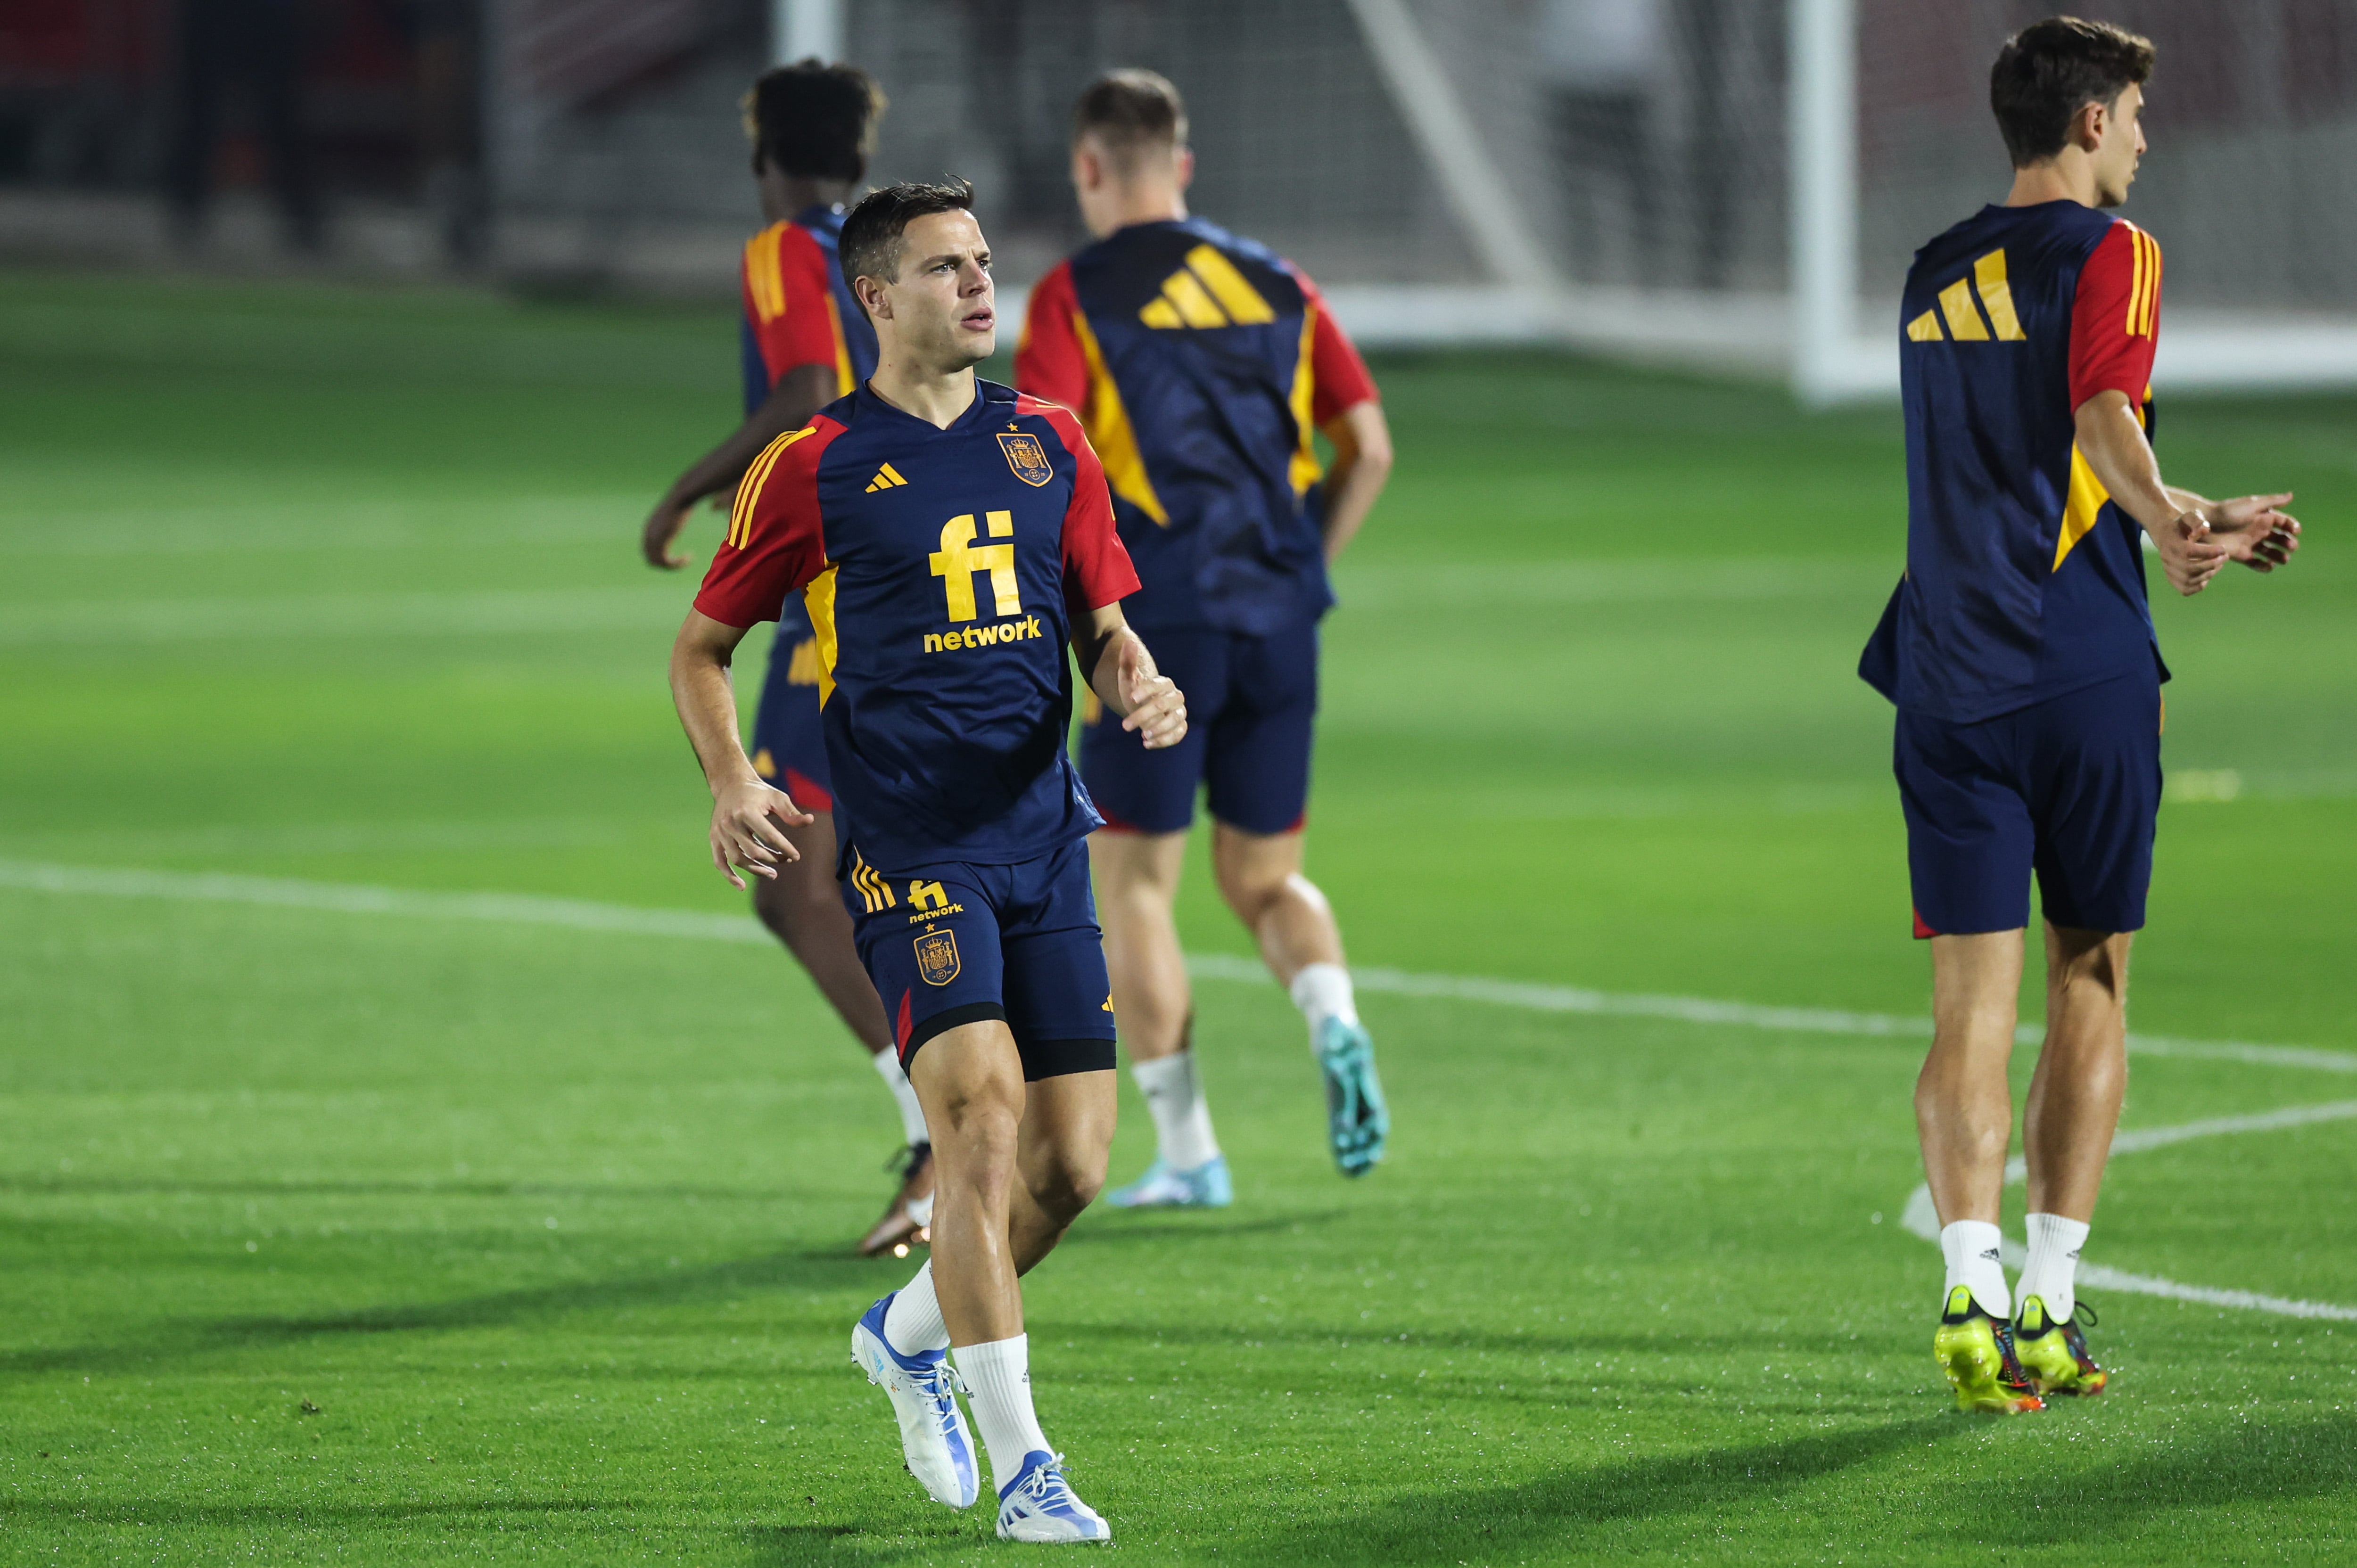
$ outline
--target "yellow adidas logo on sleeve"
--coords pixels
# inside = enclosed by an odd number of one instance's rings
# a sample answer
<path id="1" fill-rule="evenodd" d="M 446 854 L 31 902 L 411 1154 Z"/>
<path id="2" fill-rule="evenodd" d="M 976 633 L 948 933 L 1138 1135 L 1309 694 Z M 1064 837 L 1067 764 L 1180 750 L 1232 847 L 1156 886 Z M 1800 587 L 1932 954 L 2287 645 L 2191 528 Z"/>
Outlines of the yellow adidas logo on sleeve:
<path id="1" fill-rule="evenodd" d="M 906 485 L 908 481 L 888 462 L 884 464 L 866 489 L 866 493 L 876 493 L 879 491 Z"/>
<path id="2" fill-rule="evenodd" d="M 1220 250 L 1207 242 L 1196 246 L 1185 258 L 1186 264 L 1165 280 L 1159 295 L 1139 310 L 1139 320 L 1157 329 L 1208 328 L 1273 322 L 1275 312 Z"/>

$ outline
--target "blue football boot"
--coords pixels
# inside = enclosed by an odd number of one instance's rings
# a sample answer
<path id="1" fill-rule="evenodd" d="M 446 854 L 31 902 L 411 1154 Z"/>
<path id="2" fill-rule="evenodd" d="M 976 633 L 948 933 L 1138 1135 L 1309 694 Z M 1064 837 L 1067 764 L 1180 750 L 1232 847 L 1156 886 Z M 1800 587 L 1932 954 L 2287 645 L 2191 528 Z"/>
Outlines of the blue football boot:
<path id="1" fill-rule="evenodd" d="M 1233 1202 L 1231 1176 L 1223 1155 L 1216 1155 L 1191 1169 L 1177 1170 L 1158 1156 L 1139 1178 L 1108 1195 L 1106 1201 L 1115 1208 L 1225 1208 Z"/>
<path id="2" fill-rule="evenodd" d="M 1382 1159 L 1389 1130 L 1388 1113 L 1374 1063 L 1372 1040 L 1364 1027 L 1328 1016 L 1320 1026 L 1317 1045 L 1329 1110 L 1329 1139 L 1337 1165 L 1345 1176 L 1361 1176 Z"/>
<path id="3" fill-rule="evenodd" d="M 877 1301 L 856 1324 L 852 1337 L 853 1358 L 871 1380 L 888 1394 L 899 1426 L 906 1466 L 934 1500 L 958 1509 L 976 1502 L 979 1489 L 974 1446 L 955 1397 L 956 1380 L 946 1349 L 905 1356 L 894 1349 L 885 1337 L 885 1319 L 897 1291 Z"/>
<path id="4" fill-rule="evenodd" d="M 1062 1456 L 1039 1449 L 1028 1453 L 1016 1477 L 1001 1491 L 996 1534 L 1001 1539 L 1034 1543 L 1072 1543 L 1110 1541 L 1112 1535 L 1106 1521 L 1075 1496 L 1062 1473 Z"/>

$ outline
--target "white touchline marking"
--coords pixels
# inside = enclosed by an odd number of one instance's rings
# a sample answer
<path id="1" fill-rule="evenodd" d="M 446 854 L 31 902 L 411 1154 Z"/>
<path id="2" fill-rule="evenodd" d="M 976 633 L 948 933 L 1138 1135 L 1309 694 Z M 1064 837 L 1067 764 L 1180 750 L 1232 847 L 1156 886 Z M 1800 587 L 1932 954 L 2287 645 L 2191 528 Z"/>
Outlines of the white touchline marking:
<path id="1" fill-rule="evenodd" d="M 2079 1282 L 2101 1288 L 2219 1306 L 2264 1311 L 2291 1316 L 2357 1322 L 2357 1307 L 2194 1285 L 2083 1262 L 2076 1274 Z M 2212 1136 L 2277 1130 L 2302 1125 L 2357 1119 L 2357 1101 L 2296 1107 L 2175 1125 L 2122 1131 L 2115 1135 L 2110 1152 L 2115 1156 Z M 1937 1244 L 1941 1227 L 1928 1185 L 1920 1183 L 1909 1197 L 1900 1222 L 1907 1230 Z M 2018 1270 L 2027 1260 L 2025 1245 L 2007 1237 L 2002 1243 L 2003 1262 Z M 2004 1177 L 2008 1186 L 2026 1182 L 2027 1160 L 2018 1155 L 2008 1162 Z"/>
<path id="2" fill-rule="evenodd" d="M 244 904 L 355 914 L 493 921 L 767 946 L 773 939 L 750 917 L 650 908 L 522 894 L 444 893 L 231 874 L 81 866 L 0 860 L 0 887 L 56 894 Z M 1665 1018 L 1688 1023 L 1822 1034 L 1923 1037 L 1931 1032 L 1926 1019 L 1836 1010 L 1760 1006 L 1698 998 L 1623 993 L 1488 978 L 1415 973 L 1377 967 L 1352 970 L 1359 990 L 1419 997 L 1448 998 L 1553 1013 Z M 2357 1321 L 2357 1308 L 2202 1287 L 2083 1263 L 2079 1278 L 2100 1288 L 2299 1316 Z M 2355 1101 L 2119 1133 L 2112 1152 L 2131 1153 L 2196 1138 L 2357 1118 Z M 2216 1058 L 2341 1072 L 2357 1071 L 2357 1055 L 2291 1047 L 2130 1036 L 2131 1048 L 2143 1054 Z M 1271 983 L 1264 965 L 1232 954 L 1189 955 L 1189 974 L 1206 980 Z M 1936 1243 L 1939 1228 L 1927 1185 L 1917 1187 L 1900 1217 L 1904 1228 Z M 2017 1157 L 2007 1168 L 2008 1184 L 2026 1180 L 2026 1162 Z M 2024 1250 L 2008 1239 L 2005 1261 L 2018 1268 Z M 2036 1026 L 2023 1026 L 2026 1040 L 2040 1037 Z"/>
<path id="3" fill-rule="evenodd" d="M 87 866 L 0 859 L 0 887 L 59 894 L 263 905 L 350 913 L 481 920 L 766 945 L 773 940 L 752 917 L 628 906 L 525 894 L 449 893 L 232 874 Z M 1357 990 L 1416 997 L 1460 1000 L 1541 1012 L 1663 1018 L 1687 1023 L 1815 1034 L 1929 1038 L 1932 1024 L 1925 1018 L 1830 1009 L 1760 1005 L 1695 997 L 1611 993 L 1540 983 L 1405 972 L 1383 967 L 1353 967 Z M 2223 1059 L 2357 1074 L 2357 1054 L 2302 1047 L 2190 1040 L 2131 1034 L 2130 1048 L 2139 1054 Z M 1197 979 L 1274 984 L 1266 969 L 1256 960 L 1218 953 L 1189 955 L 1188 971 Z M 2042 1027 L 2031 1024 L 2019 1031 L 2025 1044 L 2041 1038 Z"/>

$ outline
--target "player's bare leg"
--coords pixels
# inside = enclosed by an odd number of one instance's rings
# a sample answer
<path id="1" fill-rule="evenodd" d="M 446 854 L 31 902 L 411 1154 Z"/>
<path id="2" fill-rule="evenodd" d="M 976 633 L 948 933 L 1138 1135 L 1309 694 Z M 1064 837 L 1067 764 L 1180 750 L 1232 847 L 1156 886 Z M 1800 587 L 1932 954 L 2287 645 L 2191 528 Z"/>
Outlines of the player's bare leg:
<path id="1" fill-rule="evenodd" d="M 1108 971 L 1133 1073 L 1157 1128 L 1157 1157 L 1146 1175 L 1110 1196 L 1116 1207 L 1222 1207 L 1232 1201 L 1232 1190 L 1211 1122 L 1191 1046 L 1191 993 L 1174 916 L 1188 836 L 1185 832 L 1148 834 L 1107 830 L 1091 836 L 1091 860 Z"/>
<path id="2" fill-rule="evenodd" d="M 2047 1036 L 2029 1092 L 2023 1122 L 2029 1173 L 2029 1252 L 2017 1289 L 2016 1343 L 2026 1370 L 2045 1394 L 2090 1395 L 2103 1391 L 2109 1376 L 2088 1353 L 2083 1327 L 2093 1315 L 2075 1296 L 2075 1270 L 2092 1219 L 2126 1085 L 2126 1002 L 2131 935 L 2049 926 L 2044 929 L 2047 956 Z"/>
<path id="3" fill-rule="evenodd" d="M 1947 1271 L 1944 1308 L 1933 1349 L 1963 1410 L 2005 1413 L 2039 1409 L 2040 1404 L 2016 1357 L 2011 1336 L 2011 1304 L 2000 1256 L 1999 1206 L 2011 1126 L 2010 1090 L 2007 1075 L 2017 1024 L 2024 932 L 2017 930 L 1932 938 L 1934 1040 L 1917 1085 L 1915 1105 L 1927 1178 L 1942 1225 L 1940 1239 Z"/>
<path id="4" fill-rule="evenodd" d="M 1311 1048 L 1319 1060 L 1329 1101 L 1329 1136 L 1336 1163 L 1346 1176 L 1361 1176 L 1382 1157 L 1390 1122 L 1374 1066 L 1371 1041 L 1359 1018 L 1339 929 L 1323 893 L 1303 874 L 1304 835 L 1300 831 L 1257 835 L 1222 822 L 1215 825 L 1212 850 L 1214 874 L 1223 899 L 1254 937 L 1265 961 L 1288 991 L 1308 1022 Z"/>
<path id="5" fill-rule="evenodd" d="M 778 865 L 776 877 L 753 879 L 753 904 L 757 916 L 803 967 L 866 1052 L 901 1112 L 906 1150 L 901 1161 L 902 1182 L 882 1216 L 859 1242 L 857 1251 L 871 1256 L 921 1241 L 930 1221 L 934 1176 L 924 1122 L 915 1095 L 899 1069 L 891 1036 L 875 985 L 856 955 L 850 918 L 844 907 L 835 875 L 836 843 L 831 813 L 821 811 L 804 825 L 780 824 L 779 829 L 800 851 L 800 859 Z"/>
<path id="6" fill-rule="evenodd" d="M 1031 1540 L 1105 1540 L 1103 1521 L 1071 1495 L 1033 1411 L 1019 1276 L 1048 1254 L 1102 1186 L 1118 1103 L 1111 1071 L 1062 1075 L 1027 1085 L 1015 1040 L 1003 1021 L 983 1020 L 946 1031 L 920 1047 L 911 1073 L 935 1133 L 940 1176 L 932 1258 L 915 1281 L 875 1316 L 888 1353 L 922 1352 L 936 1344 L 952 1345 L 1000 1496 L 999 1533 Z"/>

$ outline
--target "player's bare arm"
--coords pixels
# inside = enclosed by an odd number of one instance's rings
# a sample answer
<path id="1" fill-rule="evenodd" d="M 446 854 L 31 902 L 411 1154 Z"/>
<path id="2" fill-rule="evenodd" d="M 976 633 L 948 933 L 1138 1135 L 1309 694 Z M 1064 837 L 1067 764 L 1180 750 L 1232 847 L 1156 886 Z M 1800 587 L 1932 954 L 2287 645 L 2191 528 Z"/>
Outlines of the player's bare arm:
<path id="1" fill-rule="evenodd" d="M 1140 734 L 1147 749 L 1162 749 L 1177 744 L 1187 733 L 1185 696 L 1169 678 L 1161 675 L 1143 640 L 1128 626 L 1117 603 L 1091 611 L 1085 623 L 1076 623 L 1071 643 L 1092 689 L 1107 708 L 1124 716 L 1124 729 Z"/>
<path id="2" fill-rule="evenodd" d="M 1329 564 L 1338 560 L 1361 527 L 1388 480 L 1394 457 L 1388 424 L 1380 403 L 1370 398 L 1344 410 L 1319 427 L 1334 448 L 1334 463 L 1329 470 L 1322 531 L 1324 553 Z"/>
<path id="3" fill-rule="evenodd" d="M 774 880 L 779 864 L 799 860 L 799 852 L 776 824 L 805 825 L 814 820 L 786 794 L 763 780 L 743 751 L 729 671 L 733 653 L 748 628 L 730 626 L 691 609 L 675 641 L 670 666 L 671 685 L 679 714 L 715 800 L 708 841 L 715 865 L 740 890 L 747 886 L 737 868 Z"/>
<path id="4" fill-rule="evenodd" d="M 2227 560 L 2240 560 L 2262 572 L 2286 563 L 2298 545 L 2299 524 L 2276 508 L 2291 499 L 2289 493 L 2244 497 L 2221 503 L 2168 486 L 2134 407 L 2124 392 L 2105 389 L 2080 406 L 2075 414 L 2077 447 L 2113 498 L 2151 536 L 2171 585 L 2186 596 L 2201 592 Z"/>
<path id="5" fill-rule="evenodd" d="M 752 413 L 736 431 L 682 474 L 666 491 L 642 526 L 641 549 L 650 565 L 673 571 L 689 564 L 689 556 L 674 553 L 672 547 L 696 503 L 707 497 L 731 493 L 752 462 L 776 437 L 807 424 L 812 414 L 834 398 L 839 376 L 834 365 L 813 363 L 786 371 L 761 406 Z"/>

